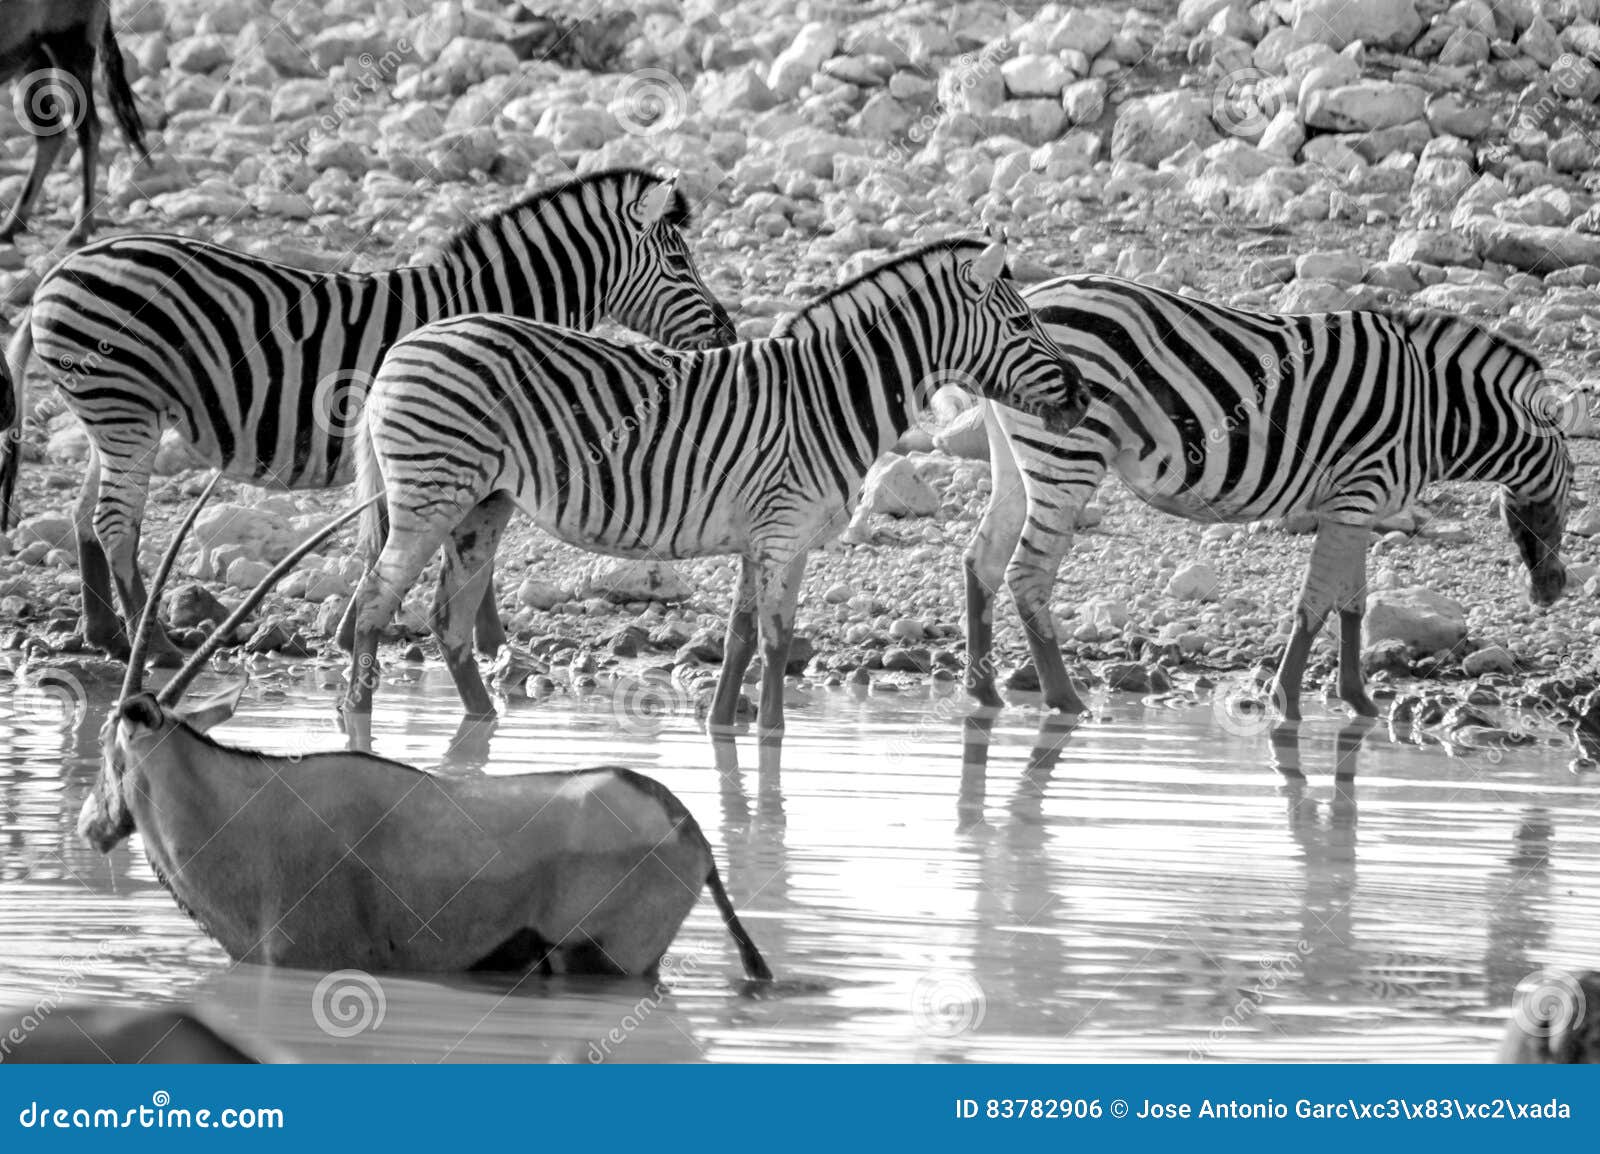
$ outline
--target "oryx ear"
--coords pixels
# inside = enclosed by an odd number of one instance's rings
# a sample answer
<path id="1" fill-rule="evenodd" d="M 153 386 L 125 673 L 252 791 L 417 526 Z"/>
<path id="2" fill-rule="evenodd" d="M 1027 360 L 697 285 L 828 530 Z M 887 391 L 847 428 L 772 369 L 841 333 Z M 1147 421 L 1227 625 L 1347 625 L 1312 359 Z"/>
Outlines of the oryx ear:
<path id="1" fill-rule="evenodd" d="M 192 704 L 173 707 L 172 713 L 200 733 L 205 733 L 211 728 L 231 718 L 236 711 L 244 691 L 250 682 L 247 676 L 236 685 Z"/>
<path id="2" fill-rule="evenodd" d="M 665 178 L 650 186 L 640 199 L 638 206 L 641 222 L 646 229 L 653 228 L 662 220 L 671 204 L 675 193 L 675 176 Z"/>
<path id="3" fill-rule="evenodd" d="M 1006 254 L 1004 243 L 998 241 L 988 245 L 974 260 L 971 267 L 971 276 L 976 285 L 981 289 L 986 290 L 992 287 L 1005 270 Z"/>

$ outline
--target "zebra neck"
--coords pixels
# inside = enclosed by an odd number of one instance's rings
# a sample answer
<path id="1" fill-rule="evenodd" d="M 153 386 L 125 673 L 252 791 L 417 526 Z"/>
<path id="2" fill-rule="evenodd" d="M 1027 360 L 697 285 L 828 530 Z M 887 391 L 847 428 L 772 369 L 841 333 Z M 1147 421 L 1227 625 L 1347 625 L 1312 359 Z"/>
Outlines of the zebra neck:
<path id="1" fill-rule="evenodd" d="M 418 302 L 419 323 L 470 313 L 506 313 L 572 328 L 591 329 L 598 318 L 601 304 L 587 276 L 563 277 L 558 270 L 548 267 L 531 241 L 521 256 L 508 247 L 492 250 L 480 238 L 433 263 L 390 270 L 391 291 L 402 290 L 409 300 Z"/>
<path id="2" fill-rule="evenodd" d="M 884 319 L 865 329 L 822 328 L 816 333 L 814 358 L 805 400 L 811 414 L 828 414 L 837 422 L 840 434 L 855 448 L 854 456 L 863 468 L 892 447 L 920 416 L 928 392 L 939 383 L 948 383 L 960 373 L 941 363 L 928 347 L 925 337 L 899 335 L 893 319 Z"/>

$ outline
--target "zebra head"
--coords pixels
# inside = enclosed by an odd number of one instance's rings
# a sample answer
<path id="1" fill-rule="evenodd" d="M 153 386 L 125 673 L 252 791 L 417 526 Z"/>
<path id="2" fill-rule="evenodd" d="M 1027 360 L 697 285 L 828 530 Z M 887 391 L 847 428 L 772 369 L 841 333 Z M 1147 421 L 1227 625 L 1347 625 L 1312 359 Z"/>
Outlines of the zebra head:
<path id="1" fill-rule="evenodd" d="M 1565 470 L 1554 495 L 1545 498 L 1528 499 L 1507 488 L 1500 504 L 1505 524 L 1529 573 L 1529 599 L 1536 606 L 1547 607 L 1559 600 L 1565 591 L 1567 574 L 1560 550 L 1567 516 L 1571 471 L 1570 457 L 1567 457 Z"/>
<path id="2" fill-rule="evenodd" d="M 695 264 L 683 232 L 690 219 L 690 210 L 683 192 L 675 187 L 675 179 L 646 176 L 631 204 L 622 205 L 624 222 L 614 277 L 610 281 L 602 307 L 613 319 L 662 343 L 683 348 L 711 348 L 729 345 L 738 339 L 729 313 L 707 288 Z"/>
<path id="3" fill-rule="evenodd" d="M 1066 433 L 1078 424 L 1087 410 L 1090 398 L 1087 386 L 1065 351 L 1049 334 L 1021 296 L 1007 266 L 1004 242 L 996 241 L 981 249 L 975 258 L 957 268 L 972 314 L 969 346 L 979 352 L 975 385 L 985 396 L 1001 404 L 1039 416 L 1053 432 Z"/>

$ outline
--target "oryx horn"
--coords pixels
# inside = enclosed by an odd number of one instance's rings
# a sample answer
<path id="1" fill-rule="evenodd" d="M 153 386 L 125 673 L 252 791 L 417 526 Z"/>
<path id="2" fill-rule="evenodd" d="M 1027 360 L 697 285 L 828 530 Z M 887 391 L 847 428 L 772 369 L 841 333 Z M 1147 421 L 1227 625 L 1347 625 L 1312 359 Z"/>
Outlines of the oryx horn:
<path id="1" fill-rule="evenodd" d="M 253 612 L 273 586 L 305 556 L 376 501 L 382 499 L 383 493 L 346 511 L 305 540 L 278 563 L 201 645 L 169 682 L 158 692 L 157 701 L 164 706 L 174 705 L 181 699 L 183 692 L 204 667 L 211 655 L 227 644 L 233 630 Z"/>
<path id="2" fill-rule="evenodd" d="M 151 633 L 158 616 L 159 601 L 181 546 L 201 510 L 212 494 L 222 476 L 219 469 L 200 494 L 177 529 L 161 561 L 152 585 L 133 640 L 121 693 L 120 701 L 124 702 L 141 691 L 144 660 Z"/>

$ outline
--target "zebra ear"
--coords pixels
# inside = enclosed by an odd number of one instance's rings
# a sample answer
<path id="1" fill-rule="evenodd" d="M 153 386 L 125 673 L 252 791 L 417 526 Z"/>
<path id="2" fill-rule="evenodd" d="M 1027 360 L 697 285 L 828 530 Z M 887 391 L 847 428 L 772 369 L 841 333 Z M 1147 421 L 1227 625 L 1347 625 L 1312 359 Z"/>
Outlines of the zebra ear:
<path id="1" fill-rule="evenodd" d="M 1006 261 L 1006 253 L 1004 244 L 998 241 L 988 245 L 971 264 L 971 275 L 973 280 L 980 289 L 989 290 L 1004 272 Z"/>
<path id="2" fill-rule="evenodd" d="M 647 229 L 652 228 L 659 223 L 668 210 L 675 192 L 675 177 L 669 177 L 650 186 L 639 200 L 638 209 L 642 225 Z"/>

